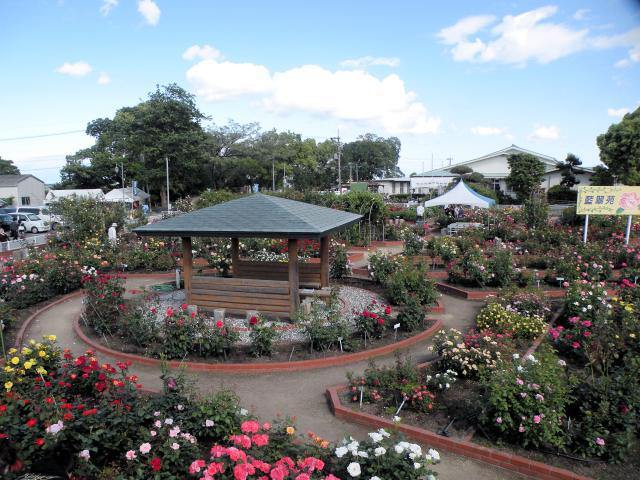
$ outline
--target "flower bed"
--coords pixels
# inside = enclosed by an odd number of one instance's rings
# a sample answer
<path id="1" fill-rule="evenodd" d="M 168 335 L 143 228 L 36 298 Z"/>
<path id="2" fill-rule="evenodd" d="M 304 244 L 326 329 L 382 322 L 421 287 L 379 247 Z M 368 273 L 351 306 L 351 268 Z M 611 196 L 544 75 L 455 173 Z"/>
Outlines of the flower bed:
<path id="1" fill-rule="evenodd" d="M 143 394 L 135 376 L 130 374 L 126 363 L 100 364 L 91 350 L 77 357 L 58 349 L 53 337 L 47 337 L 41 342 L 32 341 L 20 352 L 12 351 L 7 367 L 0 372 L 0 471 L 6 479 L 20 478 L 26 473 L 42 473 L 74 478 L 146 479 L 151 478 L 217 478 L 220 473 L 243 479 L 262 478 L 335 480 L 361 474 L 373 477 L 400 471 L 405 479 L 434 478 L 436 474 L 430 467 L 440 459 L 436 451 L 423 452 L 419 447 L 383 430 L 372 432 L 365 442 L 350 441 L 332 448 L 330 443 L 314 434 L 305 439 L 298 436 L 293 422 L 286 418 L 275 423 L 259 422 L 239 406 L 237 397 L 227 390 L 200 399 L 190 390 L 182 377 L 163 374 L 164 388 L 161 394 Z"/>

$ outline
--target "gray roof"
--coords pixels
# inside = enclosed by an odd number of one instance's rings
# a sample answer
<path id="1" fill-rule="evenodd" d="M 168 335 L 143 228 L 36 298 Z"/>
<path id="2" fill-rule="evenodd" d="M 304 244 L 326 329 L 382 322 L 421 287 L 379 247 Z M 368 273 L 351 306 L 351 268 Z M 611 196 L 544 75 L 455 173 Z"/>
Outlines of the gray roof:
<path id="1" fill-rule="evenodd" d="M 269 195 L 258 193 L 237 199 L 136 228 L 134 232 L 143 235 L 166 236 L 242 237 L 287 238 L 317 238 L 342 229 L 358 221 L 363 216 L 360 215 Z"/>
<path id="2" fill-rule="evenodd" d="M 0 187 L 9 187 L 16 186 L 27 178 L 31 177 L 39 181 L 39 182 L 44 183 L 39 179 L 33 175 L 29 174 L 24 175 L 0 175 Z"/>

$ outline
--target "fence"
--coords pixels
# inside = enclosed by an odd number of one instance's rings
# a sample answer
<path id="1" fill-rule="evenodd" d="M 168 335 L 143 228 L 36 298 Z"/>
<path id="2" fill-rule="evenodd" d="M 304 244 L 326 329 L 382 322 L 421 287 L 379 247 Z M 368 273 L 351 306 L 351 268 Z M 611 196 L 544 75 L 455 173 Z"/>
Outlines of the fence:
<path id="1" fill-rule="evenodd" d="M 31 246 L 36 246 L 45 245 L 47 242 L 47 237 L 46 233 L 41 235 L 36 235 L 23 238 L 25 239 L 12 240 L 4 242 L 0 242 L 0 252 L 7 252 L 24 248 Z"/>

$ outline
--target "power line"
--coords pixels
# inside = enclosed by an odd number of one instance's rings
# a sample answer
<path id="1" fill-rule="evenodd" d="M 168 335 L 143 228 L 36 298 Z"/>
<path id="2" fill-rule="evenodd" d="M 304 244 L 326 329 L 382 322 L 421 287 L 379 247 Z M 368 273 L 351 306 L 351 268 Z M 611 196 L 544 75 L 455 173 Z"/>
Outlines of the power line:
<path id="1" fill-rule="evenodd" d="M 34 135 L 19 137 L 7 138 L 0 139 L 0 141 L 8 141 L 19 140 L 39 138 L 65 135 L 77 133 L 85 132 L 85 130 L 75 130 L 71 131 L 60 132 L 47 134 Z"/>

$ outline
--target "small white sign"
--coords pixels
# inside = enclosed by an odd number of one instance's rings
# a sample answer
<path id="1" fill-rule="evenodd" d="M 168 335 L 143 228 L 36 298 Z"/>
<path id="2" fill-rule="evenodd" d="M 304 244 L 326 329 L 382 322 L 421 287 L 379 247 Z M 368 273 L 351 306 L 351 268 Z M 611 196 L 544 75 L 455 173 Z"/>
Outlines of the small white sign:
<path id="1" fill-rule="evenodd" d="M 421 217 L 424 215 L 425 209 L 422 205 L 419 205 L 417 208 L 417 215 Z"/>
<path id="2" fill-rule="evenodd" d="M 397 330 L 399 327 L 400 329 L 401 324 L 400 323 L 396 323 L 398 324 L 395 324 L 393 328 Z"/>

